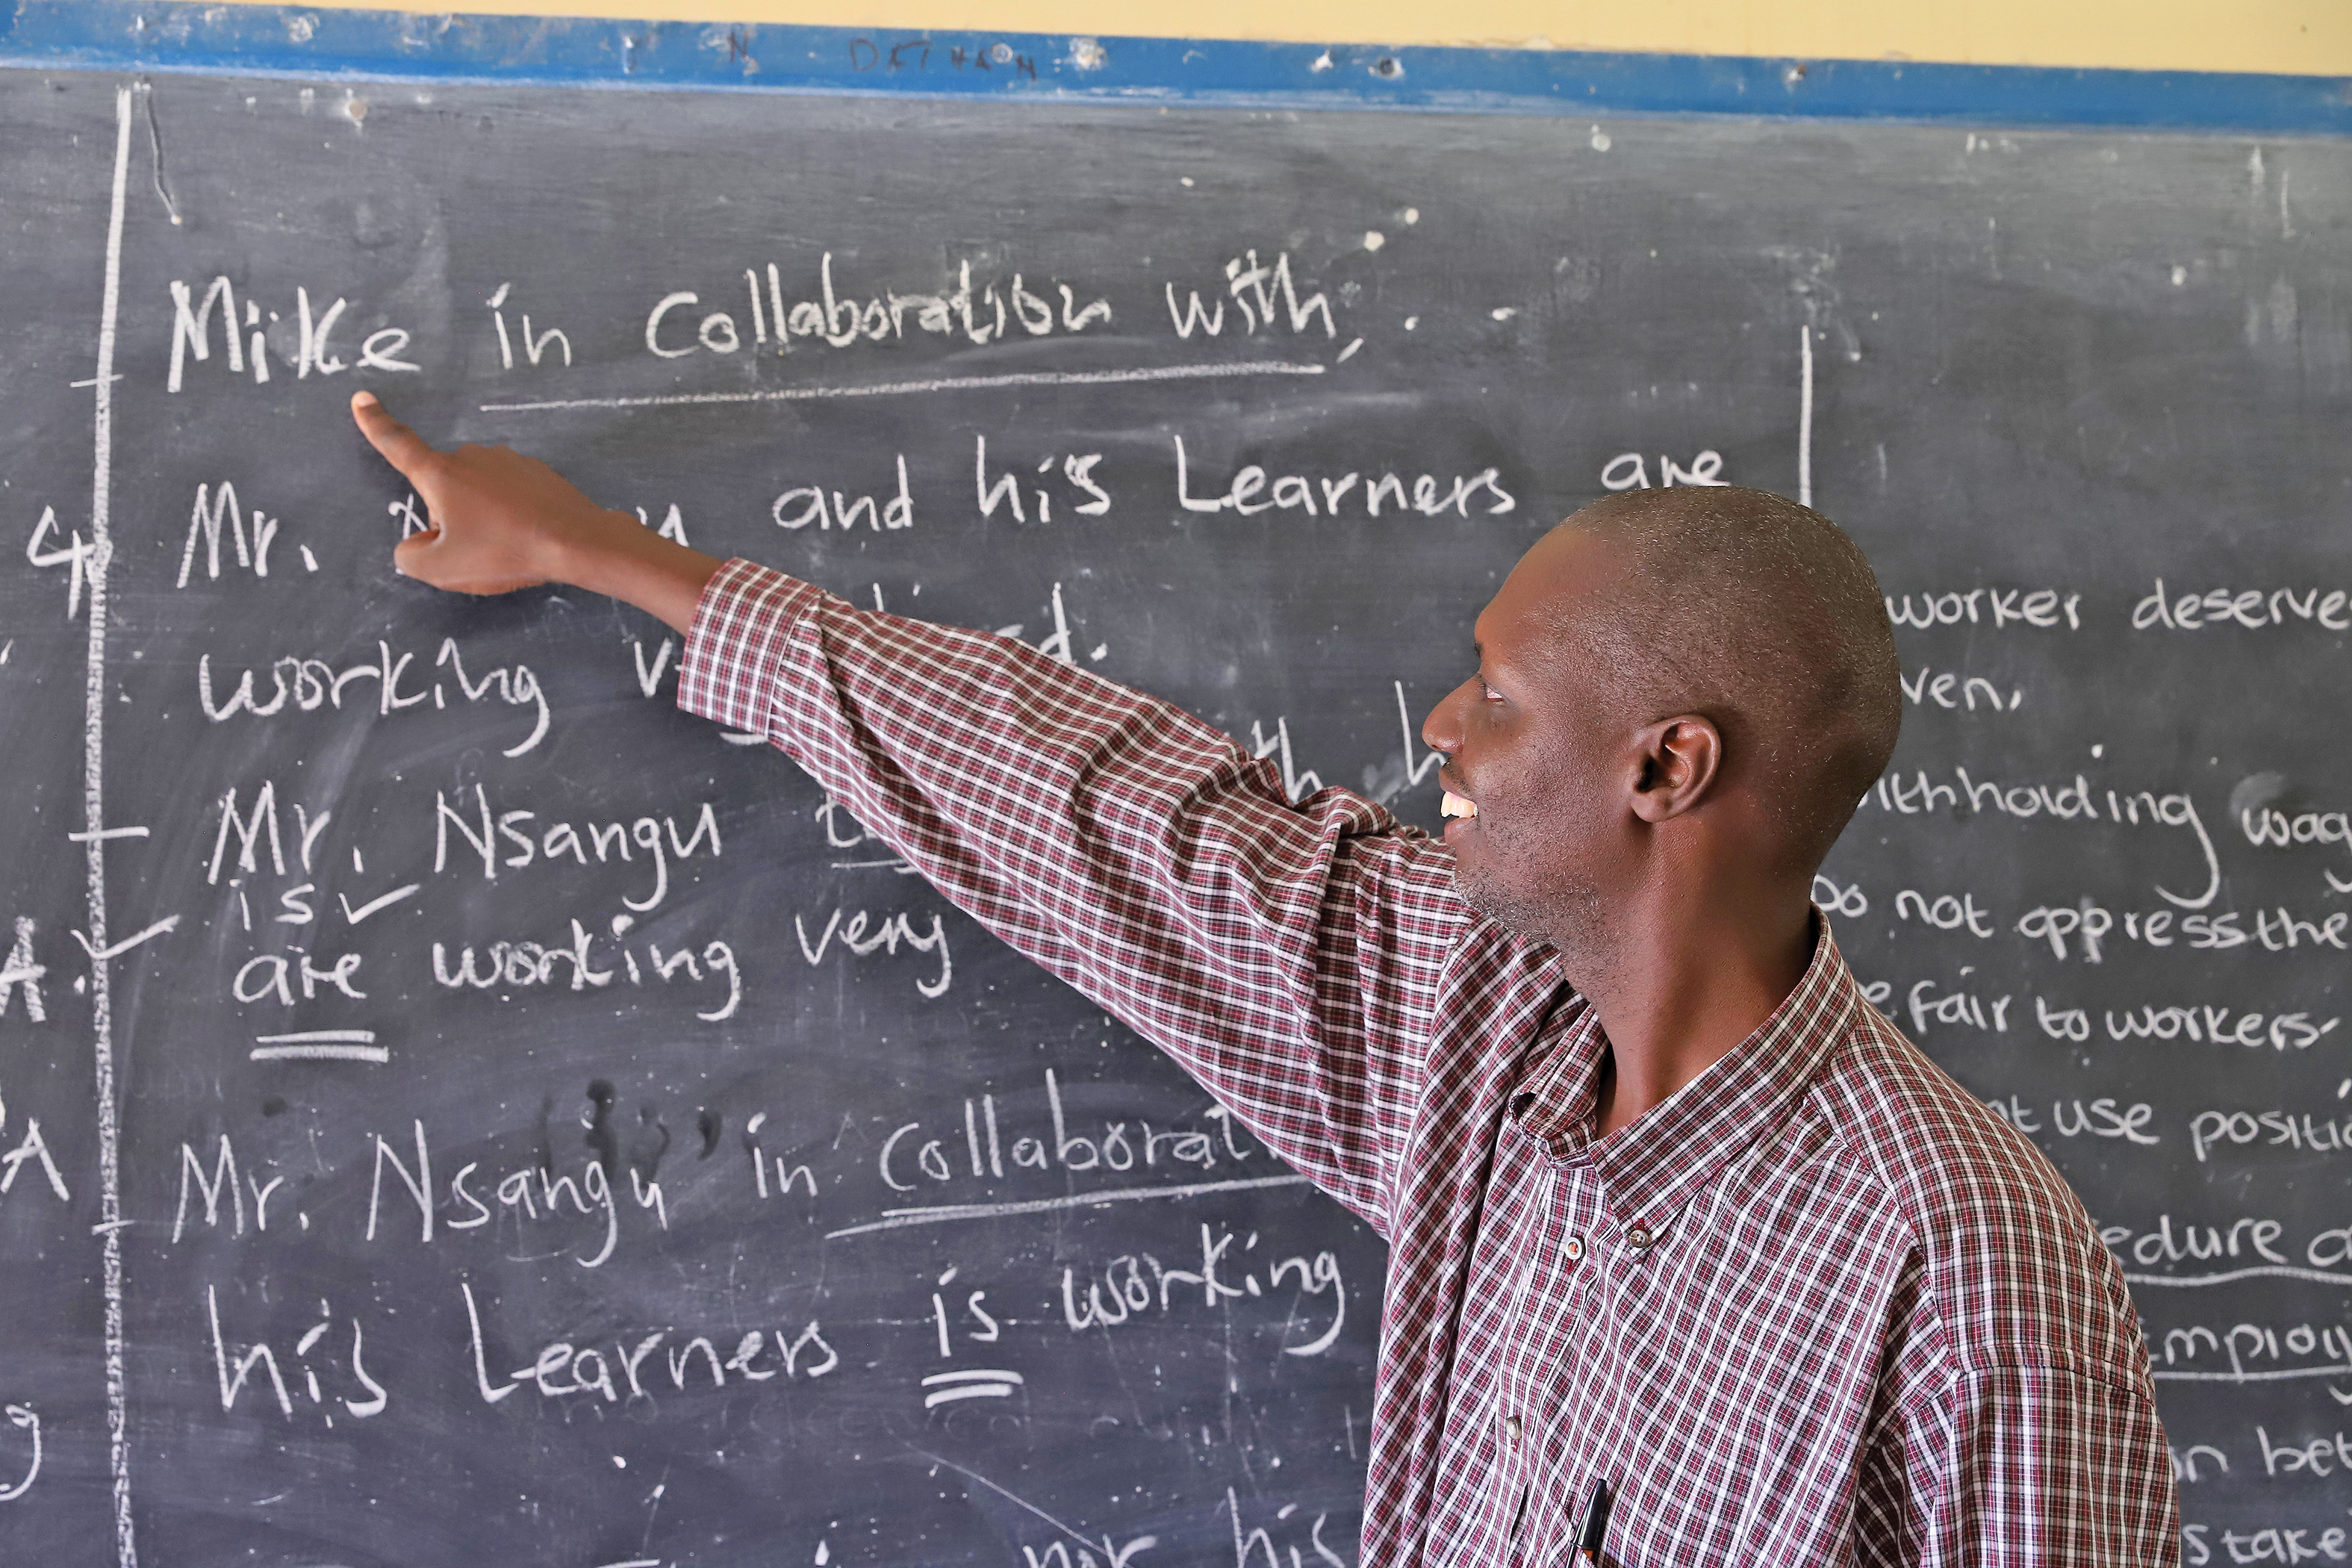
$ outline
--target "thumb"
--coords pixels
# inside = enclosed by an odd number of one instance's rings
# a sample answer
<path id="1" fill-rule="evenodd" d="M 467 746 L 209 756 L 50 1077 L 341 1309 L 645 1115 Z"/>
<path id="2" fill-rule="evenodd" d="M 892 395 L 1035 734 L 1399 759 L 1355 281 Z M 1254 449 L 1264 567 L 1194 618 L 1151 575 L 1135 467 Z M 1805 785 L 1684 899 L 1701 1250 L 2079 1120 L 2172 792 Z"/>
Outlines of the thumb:
<path id="1" fill-rule="evenodd" d="M 429 574 L 430 552 L 441 540 L 440 530 L 433 529 L 406 536 L 394 548 L 393 560 L 394 571 L 401 575 L 422 579 Z"/>
<path id="2" fill-rule="evenodd" d="M 361 432 L 385 460 L 410 480 L 421 482 L 427 471 L 436 467 L 442 454 L 388 412 L 373 393 L 362 390 L 352 395 L 352 414 Z"/>

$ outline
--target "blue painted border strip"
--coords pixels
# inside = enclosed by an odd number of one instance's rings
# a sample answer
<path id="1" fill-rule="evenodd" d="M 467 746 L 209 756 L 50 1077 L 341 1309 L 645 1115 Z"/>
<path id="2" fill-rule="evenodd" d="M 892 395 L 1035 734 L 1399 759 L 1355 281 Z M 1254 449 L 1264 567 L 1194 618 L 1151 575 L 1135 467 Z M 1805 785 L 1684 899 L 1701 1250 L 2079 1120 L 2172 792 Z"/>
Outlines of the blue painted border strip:
<path id="1" fill-rule="evenodd" d="M 96 0 L 7 0 L 0 15 L 0 65 L 36 68 L 282 76 L 314 80 L 388 80 L 858 94 L 1066 101 L 1182 103 L 1608 116 L 1671 114 L 2352 136 L 2352 79 L 2305 76 L 2082 69 L 1444 47 L 1399 48 L 1017 34 L 927 35 L 810 26 L 656 23 Z"/>

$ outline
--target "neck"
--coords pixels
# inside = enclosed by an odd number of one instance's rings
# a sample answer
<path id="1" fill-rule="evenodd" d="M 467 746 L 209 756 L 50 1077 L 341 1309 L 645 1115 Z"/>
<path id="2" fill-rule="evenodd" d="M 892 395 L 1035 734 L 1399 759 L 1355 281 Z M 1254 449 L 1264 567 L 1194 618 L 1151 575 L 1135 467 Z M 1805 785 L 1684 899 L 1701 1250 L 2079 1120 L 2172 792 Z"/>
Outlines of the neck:
<path id="1" fill-rule="evenodd" d="M 1753 1034 L 1796 987 L 1810 961 L 1813 946 L 1810 905 L 1803 893 L 1744 900 L 1694 900 L 1662 891 L 1626 911 L 1609 951 L 1591 965 L 1591 984 L 1579 983 L 1607 1036 L 1612 1049 L 1602 1067 L 1597 1114 L 1597 1135 L 1607 1136 L 1665 1100 Z"/>

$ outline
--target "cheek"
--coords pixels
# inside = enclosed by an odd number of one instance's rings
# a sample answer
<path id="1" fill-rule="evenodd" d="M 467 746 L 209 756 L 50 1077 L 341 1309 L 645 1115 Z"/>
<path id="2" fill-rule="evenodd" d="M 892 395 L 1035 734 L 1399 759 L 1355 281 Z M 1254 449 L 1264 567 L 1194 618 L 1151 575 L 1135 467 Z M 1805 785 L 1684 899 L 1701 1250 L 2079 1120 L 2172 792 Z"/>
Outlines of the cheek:
<path id="1" fill-rule="evenodd" d="M 1511 837 L 1523 843 L 1542 843 L 1566 852 L 1601 838 L 1611 821 L 1605 782 L 1586 753 L 1564 742 L 1548 745 L 1531 744 L 1519 748 L 1508 769 L 1507 790 L 1515 807 L 1508 814 Z"/>

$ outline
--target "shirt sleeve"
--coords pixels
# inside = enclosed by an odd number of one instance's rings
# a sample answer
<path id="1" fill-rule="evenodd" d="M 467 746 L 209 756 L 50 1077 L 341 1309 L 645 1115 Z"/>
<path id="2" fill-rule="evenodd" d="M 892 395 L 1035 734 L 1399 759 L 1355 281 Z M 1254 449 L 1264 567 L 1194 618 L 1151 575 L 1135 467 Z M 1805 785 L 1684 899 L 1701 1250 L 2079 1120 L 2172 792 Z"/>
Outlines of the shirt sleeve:
<path id="1" fill-rule="evenodd" d="M 1185 712 L 1003 638 L 863 611 L 781 574 L 733 560 L 705 588 L 681 666 L 680 707 L 769 740 L 980 923 L 1172 1055 L 1286 1162 L 1386 1234 L 1392 1185 L 1415 1105 L 1444 961 L 1469 917 L 1452 891 L 1450 854 L 1365 798 L 1330 788 L 1294 805 L 1271 767 Z"/>
<path id="2" fill-rule="evenodd" d="M 2160 1568 L 2180 1563 L 2180 1530 L 2168 1448 L 2150 1389 L 2126 1379 L 2029 1363 L 1958 1374 L 1938 1398 L 1914 1412 L 1900 1447 L 1881 1450 L 1866 1464 L 1856 1512 L 1859 1562 L 1955 1568 Z"/>

